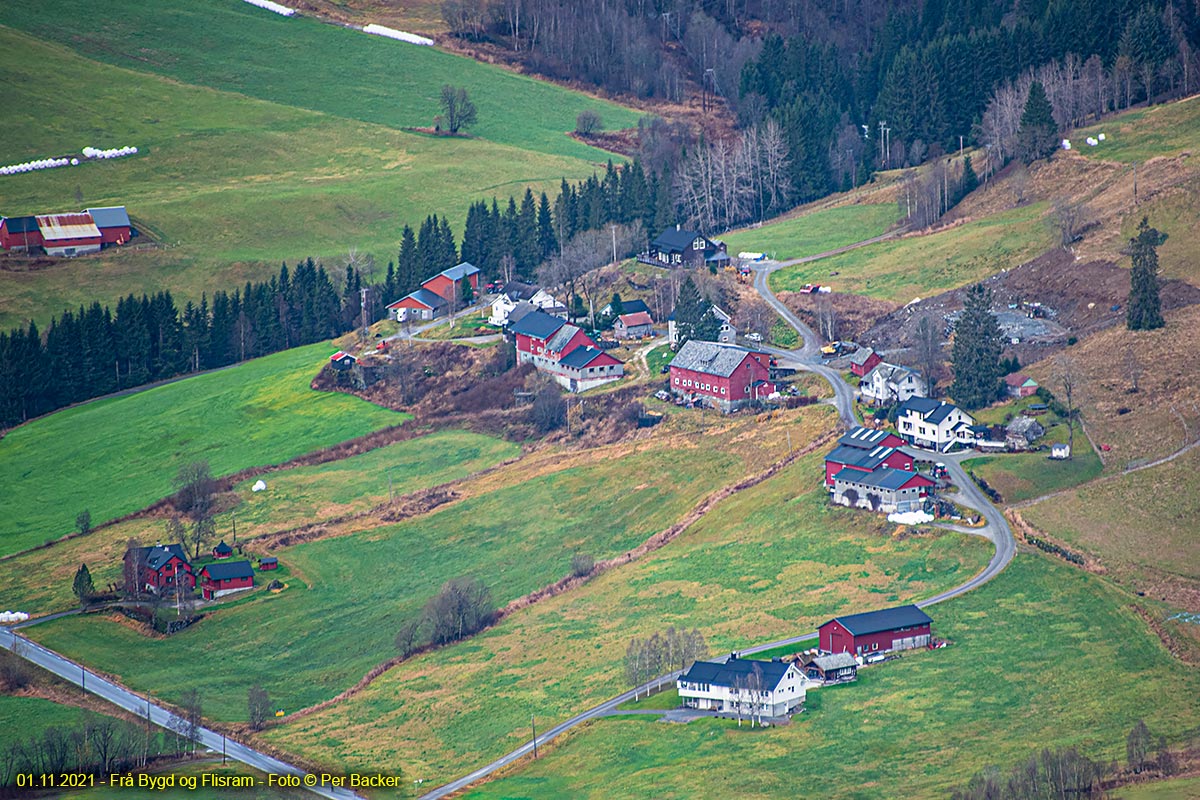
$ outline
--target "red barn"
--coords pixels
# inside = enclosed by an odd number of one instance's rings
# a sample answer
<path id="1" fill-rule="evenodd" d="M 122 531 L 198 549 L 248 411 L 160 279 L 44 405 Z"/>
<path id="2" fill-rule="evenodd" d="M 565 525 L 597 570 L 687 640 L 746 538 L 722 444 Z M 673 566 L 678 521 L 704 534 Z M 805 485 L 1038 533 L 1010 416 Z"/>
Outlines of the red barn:
<path id="1" fill-rule="evenodd" d="M 47 255 L 72 256 L 96 252 L 101 249 L 103 238 L 92 217 L 86 213 L 40 215 L 36 217 L 42 238 L 42 245 Z"/>
<path id="2" fill-rule="evenodd" d="M 447 269 L 421 283 L 423 288 L 438 295 L 448 302 L 454 302 L 462 297 L 460 293 L 456 298 L 456 293 L 461 292 L 461 285 L 464 280 L 468 281 L 476 297 L 478 296 L 478 281 L 479 269 L 468 262 L 463 262 L 455 266 Z"/>
<path id="3" fill-rule="evenodd" d="M 913 458 L 897 448 L 881 445 L 868 450 L 846 445 L 840 445 L 825 457 L 825 482 L 828 488 L 834 486 L 834 476 L 844 469 L 859 470 L 864 476 L 870 474 L 880 467 L 890 467 L 897 470 L 913 472 Z"/>
<path id="4" fill-rule="evenodd" d="M 204 599 L 210 600 L 232 592 L 254 587 L 254 572 L 252 566 L 248 560 L 238 561 L 207 565 L 201 569 L 202 591 Z"/>
<path id="5" fill-rule="evenodd" d="M 931 618 L 914 604 L 882 610 L 838 617 L 827 622 L 819 627 L 819 648 L 822 652 L 833 653 L 847 652 L 862 655 L 927 646 L 931 640 Z"/>
<path id="6" fill-rule="evenodd" d="M 42 235 L 36 217 L 29 216 L 23 217 L 10 217 L 0 219 L 0 247 L 6 250 L 27 251 L 35 247 L 40 247 L 43 243 Z"/>
<path id="7" fill-rule="evenodd" d="M 852 356 L 850 360 L 851 373 L 859 377 L 863 377 L 882 362 L 882 358 L 871 348 L 859 348 Z"/>
<path id="8" fill-rule="evenodd" d="M 85 210 L 92 218 L 101 235 L 102 245 L 123 245 L 130 241 L 132 229 L 131 223 L 126 210 L 124 206 L 89 208 Z"/>
<path id="9" fill-rule="evenodd" d="M 133 555 L 138 565 L 140 589 L 158 594 L 173 592 L 178 584 L 187 589 L 194 589 L 196 580 L 184 550 L 180 544 L 171 544 L 166 546 L 160 545 L 139 548 Z"/>
<path id="10" fill-rule="evenodd" d="M 770 380 L 770 357 L 766 353 L 749 350 L 735 345 L 694 340 L 686 342 L 669 364 L 670 388 L 676 395 L 713 404 L 728 413 L 754 401 L 765 398 L 777 391 L 776 385 Z"/>

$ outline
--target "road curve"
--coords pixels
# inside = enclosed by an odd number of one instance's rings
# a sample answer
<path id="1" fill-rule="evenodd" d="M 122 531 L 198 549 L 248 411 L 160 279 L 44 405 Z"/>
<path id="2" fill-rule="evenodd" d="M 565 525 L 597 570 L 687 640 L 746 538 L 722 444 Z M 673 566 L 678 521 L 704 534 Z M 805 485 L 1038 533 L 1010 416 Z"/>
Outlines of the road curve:
<path id="1" fill-rule="evenodd" d="M 793 351 L 766 346 L 758 346 L 781 358 L 781 364 L 806 370 L 822 376 L 834 390 L 833 402 L 843 423 L 847 426 L 857 424 L 853 411 L 854 392 L 837 371 L 820 363 L 820 337 L 771 293 L 768 283 L 770 273 L 785 266 L 812 261 L 890 238 L 902 232 L 898 231 L 824 253 L 784 262 L 762 264 L 755 267 L 754 287 L 766 302 L 802 336 L 803 346 Z M 1015 554 L 1015 541 L 1007 521 L 999 510 L 991 504 L 958 463 L 973 453 L 953 455 L 937 455 L 938 460 L 946 464 L 966 503 L 980 511 L 987 523 L 982 529 L 965 531 L 986 538 L 994 544 L 995 551 L 988 564 L 980 572 L 964 583 L 915 604 L 925 608 L 958 596 L 990 581 L 1006 567 Z M 460 791 L 533 752 L 533 740 L 465 776 L 422 795 L 418 800 L 438 800 Z M 537 736 L 536 745 L 542 746 L 568 730 L 590 720 L 610 715 L 619 705 L 634 698 L 635 690 L 630 690 L 573 717 Z M 797 645 L 818 637 L 815 630 L 806 633 L 752 646 L 738 652 L 744 655 L 752 655 L 779 647 Z M 676 671 L 637 688 L 638 693 L 676 679 L 681 672 Z M 912 454 L 928 459 L 931 454 L 927 451 L 910 450 Z"/>
<path id="2" fill-rule="evenodd" d="M 89 671 L 84 667 L 18 634 L 6 627 L 0 627 L 0 646 L 78 686 L 144 719 L 148 713 L 153 724 L 169 729 L 176 716 L 166 709 Z M 229 758 L 245 764 L 270 775 L 290 775 L 300 779 L 302 785 L 307 773 L 302 769 L 267 755 L 206 728 L 199 728 L 197 740 L 200 745 L 216 752 L 224 752 Z M 317 786 L 304 786 L 317 795 L 334 800 L 363 800 L 359 795 L 344 789 Z"/>

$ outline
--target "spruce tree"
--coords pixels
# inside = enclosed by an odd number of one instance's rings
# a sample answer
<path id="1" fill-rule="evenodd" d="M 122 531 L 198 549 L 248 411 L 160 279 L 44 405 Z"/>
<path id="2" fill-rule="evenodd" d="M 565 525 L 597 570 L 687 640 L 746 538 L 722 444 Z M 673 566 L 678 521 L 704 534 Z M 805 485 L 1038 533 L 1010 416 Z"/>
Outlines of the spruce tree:
<path id="1" fill-rule="evenodd" d="M 1132 260 L 1131 287 L 1127 305 L 1127 329 L 1132 330 L 1150 330 L 1163 327 L 1165 323 L 1162 315 L 1158 271 L 1157 247 L 1165 240 L 1165 236 L 1148 225 L 1148 219 L 1144 216 L 1137 229 L 1137 236 L 1130 240 L 1130 252 Z"/>
<path id="2" fill-rule="evenodd" d="M 73 586 L 73 591 L 77 598 L 81 604 L 86 604 L 90 597 L 95 594 L 95 587 L 89 570 L 86 564 L 81 564 L 74 577 Z"/>
<path id="3" fill-rule="evenodd" d="M 1057 146 L 1057 126 L 1053 117 L 1053 109 L 1040 82 L 1034 81 L 1031 85 L 1017 134 L 1016 155 L 1027 165 L 1038 159 L 1047 157 L 1053 153 Z"/>
<path id="4" fill-rule="evenodd" d="M 398 256 L 394 284 L 394 296 L 388 298 L 390 303 L 414 291 L 419 284 L 421 279 L 419 272 L 420 266 L 416 237 L 411 227 L 405 224 Z"/>
<path id="5" fill-rule="evenodd" d="M 546 260 L 558 250 L 558 244 L 554 229 L 554 224 L 547 195 L 543 192 L 540 197 L 537 215 L 537 235 L 540 261 Z"/>
<path id="6" fill-rule="evenodd" d="M 951 359 L 955 377 L 949 392 L 962 407 L 969 409 L 977 409 L 988 405 L 998 397 L 1003 373 L 1001 364 L 1002 338 L 998 322 L 991 310 L 992 296 L 990 290 L 982 284 L 977 284 L 966 289 L 963 311 L 956 324 Z"/>
<path id="7" fill-rule="evenodd" d="M 702 324 L 702 320 L 708 310 L 709 306 L 702 298 L 690 275 L 687 275 L 681 285 L 674 310 L 674 319 L 678 336 L 678 347 L 682 347 L 690 339 L 697 338 L 697 327 Z"/>
<path id="8" fill-rule="evenodd" d="M 960 187 L 960 197 L 964 197 L 969 194 L 977 188 L 979 184 L 978 177 L 973 168 L 969 154 L 964 159 L 962 175 Z"/>

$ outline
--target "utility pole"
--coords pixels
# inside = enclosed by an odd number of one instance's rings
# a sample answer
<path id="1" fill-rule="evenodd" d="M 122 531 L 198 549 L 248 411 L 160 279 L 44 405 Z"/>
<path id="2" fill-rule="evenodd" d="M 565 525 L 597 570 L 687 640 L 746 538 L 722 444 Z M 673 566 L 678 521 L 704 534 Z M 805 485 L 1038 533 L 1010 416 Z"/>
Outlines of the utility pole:
<path id="1" fill-rule="evenodd" d="M 964 142 L 964 135 L 959 135 L 960 141 L 960 145 L 959 156 L 960 160 L 963 156 Z"/>
<path id="2" fill-rule="evenodd" d="M 365 345 L 369 333 L 369 328 L 367 320 L 367 298 L 369 287 L 363 285 L 360 289 L 361 314 L 362 330 L 362 339 Z"/>
<path id="3" fill-rule="evenodd" d="M 887 122 L 882 120 L 879 123 L 879 127 L 880 131 L 879 136 L 881 152 L 880 158 L 881 160 L 881 165 L 886 165 L 886 156 L 884 150 L 884 130 Z"/>
<path id="4" fill-rule="evenodd" d="M 531 725 L 533 732 L 533 755 L 536 760 L 538 758 L 537 747 L 537 743 L 536 724 L 534 715 L 531 715 Z"/>
<path id="5" fill-rule="evenodd" d="M 232 529 L 233 545 L 236 549 L 237 544 L 236 533 L 236 510 L 231 511 Z"/>
<path id="6" fill-rule="evenodd" d="M 616 240 L 615 236 L 616 224 L 610 225 L 612 236 L 612 244 L 613 260 L 613 264 L 616 265 L 617 261 L 617 255 Z"/>

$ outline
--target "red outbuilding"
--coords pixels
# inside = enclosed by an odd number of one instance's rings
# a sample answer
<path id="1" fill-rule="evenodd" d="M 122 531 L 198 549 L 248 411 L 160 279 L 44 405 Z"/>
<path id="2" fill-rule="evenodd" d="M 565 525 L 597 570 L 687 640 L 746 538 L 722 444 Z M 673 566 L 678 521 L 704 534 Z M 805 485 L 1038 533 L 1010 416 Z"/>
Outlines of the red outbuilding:
<path id="1" fill-rule="evenodd" d="M 833 477 L 844 469 L 860 470 L 864 476 L 870 474 L 880 467 L 888 467 L 898 470 L 913 471 L 913 458 L 897 448 L 882 445 L 866 450 L 846 445 L 840 445 L 825 457 L 825 482 L 828 487 L 834 486 Z"/>
<path id="2" fill-rule="evenodd" d="M 252 588 L 254 584 L 254 572 L 252 566 L 248 560 L 237 561 L 206 565 L 200 571 L 203 599 L 210 600 L 232 592 Z"/>
<path id="3" fill-rule="evenodd" d="M 850 653 L 861 655 L 928 646 L 931 640 L 931 618 L 914 604 L 889 609 L 837 617 L 820 626 L 818 644 L 820 651 L 828 653 Z"/>
<path id="4" fill-rule="evenodd" d="M 36 217 L 31 216 L 23 217 L 8 217 L 0 219 L 0 248 L 7 250 L 28 252 L 31 248 L 43 246 L 43 239 Z"/>
<path id="5" fill-rule="evenodd" d="M 124 245 L 131 240 L 132 226 L 125 207 L 121 206 L 110 207 L 89 208 L 85 210 L 92 218 L 101 235 L 102 245 Z"/>
<path id="6" fill-rule="evenodd" d="M 851 356 L 850 363 L 851 373 L 859 377 L 863 377 L 882 362 L 882 358 L 871 348 L 860 348 Z"/>
<path id="7" fill-rule="evenodd" d="M 461 299 L 461 286 L 463 281 L 467 281 L 471 287 L 474 295 L 478 297 L 478 281 L 479 269 L 468 262 L 463 262 L 453 267 L 449 268 L 426 280 L 422 284 L 422 288 L 431 291 L 451 303 L 458 303 Z"/>
<path id="8" fill-rule="evenodd" d="M 233 554 L 233 548 L 222 540 L 213 548 L 212 553 L 213 558 L 218 559 L 225 559 L 231 557 Z"/>
<path id="9" fill-rule="evenodd" d="M 763 399 L 778 391 L 775 383 L 770 380 L 770 358 L 768 354 L 729 344 L 701 341 L 693 339 L 686 342 L 669 364 L 670 390 L 677 395 L 694 401 L 699 400 L 713 405 L 728 413 L 754 401 Z"/>

